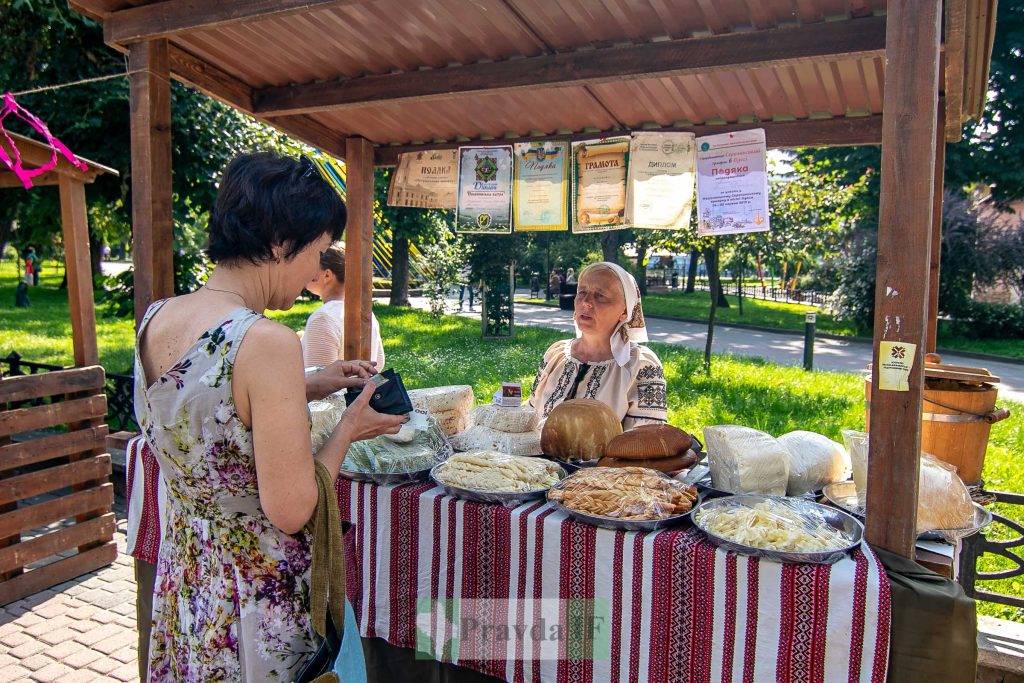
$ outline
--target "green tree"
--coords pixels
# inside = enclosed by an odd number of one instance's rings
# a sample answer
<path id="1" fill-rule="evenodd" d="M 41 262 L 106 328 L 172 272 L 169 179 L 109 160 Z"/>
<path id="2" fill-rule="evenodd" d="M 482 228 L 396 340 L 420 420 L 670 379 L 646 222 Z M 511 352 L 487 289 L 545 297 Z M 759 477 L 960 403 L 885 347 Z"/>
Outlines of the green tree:
<path id="1" fill-rule="evenodd" d="M 120 177 L 100 176 L 87 192 L 91 217 L 90 236 L 94 273 L 99 271 L 99 246 L 105 241 L 124 242 L 130 234 L 131 185 L 128 88 L 127 78 L 120 78 L 18 96 L 19 102 L 46 122 L 50 130 L 77 154 L 119 170 Z M 172 86 L 172 161 L 176 251 L 190 248 L 194 241 L 184 233 L 206 225 L 202 215 L 211 204 L 216 190 L 216 176 L 227 161 L 239 151 L 260 148 L 294 151 L 299 144 L 231 108 L 174 82 Z M 69 9 L 66 3 L 56 0 L 0 0 L 0 15 L 3 19 L 2 51 L 6 58 L 0 61 L 0 89 L 16 92 L 127 71 L 124 57 L 105 45 L 99 24 Z M 6 237 L 20 244 L 37 242 L 55 249 L 60 235 L 58 194 L 45 187 L 24 192 L 6 191 L 0 214 L 0 238 L 16 219 L 18 231 Z"/>
<path id="2" fill-rule="evenodd" d="M 447 238 L 450 232 L 448 227 L 452 222 L 452 212 L 444 210 L 395 207 L 388 206 L 387 197 L 393 169 L 376 169 L 375 176 L 375 221 L 379 229 L 390 231 L 392 251 L 390 306 L 409 306 L 410 250 L 411 245 L 426 246 Z"/>

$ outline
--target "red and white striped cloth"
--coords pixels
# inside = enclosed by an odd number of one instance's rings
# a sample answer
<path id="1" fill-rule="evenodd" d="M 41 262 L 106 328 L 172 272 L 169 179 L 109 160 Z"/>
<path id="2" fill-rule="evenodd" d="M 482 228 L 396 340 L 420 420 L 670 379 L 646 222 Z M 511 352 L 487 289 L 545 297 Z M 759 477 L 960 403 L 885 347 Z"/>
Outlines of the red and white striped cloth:
<path id="1" fill-rule="evenodd" d="M 126 451 L 127 546 L 128 555 L 155 565 L 159 552 L 161 533 L 161 524 L 166 508 L 166 493 L 158 462 L 148 444 L 140 434 L 129 441 Z"/>
<path id="2" fill-rule="evenodd" d="M 890 623 L 889 584 L 878 558 L 865 546 L 834 565 L 781 564 L 728 553 L 714 547 L 691 527 L 647 533 L 611 531 L 575 522 L 543 501 L 512 508 L 456 500 L 429 484 L 385 487 L 339 479 L 337 485 L 342 517 L 354 525 L 346 536 L 349 592 L 363 637 L 380 637 L 399 647 L 416 647 L 417 613 L 439 598 L 458 598 L 463 604 L 490 597 L 490 607 L 474 607 L 514 632 L 517 625 L 558 622 L 567 599 L 598 599 L 611 607 L 608 655 L 586 659 L 567 656 L 564 644 L 557 657 L 538 657 L 542 646 L 531 638 L 517 637 L 490 647 L 487 653 L 461 651 L 449 658 L 434 644 L 431 655 L 511 681 L 807 681 L 885 681 Z M 442 616 L 420 620 L 420 627 L 442 644 L 454 630 Z"/>

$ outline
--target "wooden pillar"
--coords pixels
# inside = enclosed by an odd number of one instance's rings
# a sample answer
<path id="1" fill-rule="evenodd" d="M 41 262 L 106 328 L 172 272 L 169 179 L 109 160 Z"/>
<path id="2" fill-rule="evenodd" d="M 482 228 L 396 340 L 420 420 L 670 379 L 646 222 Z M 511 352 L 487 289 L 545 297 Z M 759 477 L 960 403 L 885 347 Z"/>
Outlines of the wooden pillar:
<path id="1" fill-rule="evenodd" d="M 74 365 L 79 366 L 95 365 L 99 363 L 97 348 L 93 289 L 84 183 L 61 173 L 58 180 L 61 210 L 62 231 L 65 253 L 65 264 L 74 353 Z"/>
<path id="2" fill-rule="evenodd" d="M 173 222 L 171 204 L 171 118 L 168 49 L 167 40 L 160 39 L 129 45 L 131 131 L 133 259 L 136 323 L 140 320 L 149 304 L 155 300 L 173 295 Z"/>
<path id="3" fill-rule="evenodd" d="M 372 304 L 374 169 L 374 154 L 372 144 L 364 138 L 355 137 L 346 139 L 346 177 L 348 218 L 345 233 L 346 254 L 345 263 L 345 311 L 343 348 L 345 360 L 357 359 L 370 360 L 370 348 Z"/>
<path id="4" fill-rule="evenodd" d="M 938 95 L 941 3 L 937 0 L 891 0 L 887 6 L 886 63 L 882 140 L 881 179 L 875 307 L 866 533 L 869 542 L 908 557 L 913 557 L 917 508 L 923 374 L 931 247 Z M 882 389 L 879 382 L 880 363 L 902 356 L 912 362 L 907 388 Z M 882 342 L 916 345 L 912 351 L 906 345 L 891 349 L 883 358 L 880 349 Z"/>
<path id="5" fill-rule="evenodd" d="M 942 234 L 942 219 L 945 155 L 945 108 L 940 106 L 937 113 L 937 128 L 935 148 L 932 232 L 930 249 L 928 310 L 926 322 L 927 337 L 926 352 L 932 353 L 936 351 L 937 343 L 938 308 Z"/>

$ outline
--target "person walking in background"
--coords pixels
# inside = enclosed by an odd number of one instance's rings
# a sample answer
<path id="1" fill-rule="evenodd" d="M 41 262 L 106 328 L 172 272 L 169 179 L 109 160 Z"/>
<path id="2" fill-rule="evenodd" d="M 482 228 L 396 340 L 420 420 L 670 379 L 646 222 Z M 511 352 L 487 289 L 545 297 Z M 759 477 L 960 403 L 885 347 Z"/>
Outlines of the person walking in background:
<path id="1" fill-rule="evenodd" d="M 459 311 L 463 311 L 463 306 L 465 295 L 468 289 L 469 299 L 469 310 L 474 311 L 474 295 L 475 297 L 474 287 L 471 281 L 471 272 L 468 266 L 464 266 L 460 272 L 460 283 L 459 306 Z"/>
<path id="2" fill-rule="evenodd" d="M 565 284 L 576 284 L 576 277 L 574 269 L 571 267 L 567 269 L 564 281 Z"/>
<path id="3" fill-rule="evenodd" d="M 345 258 L 343 251 L 336 247 L 329 247 L 320 253 L 319 260 L 320 269 L 305 288 L 322 299 L 323 305 L 312 313 L 307 321 L 301 342 L 304 366 L 309 367 L 319 366 L 326 367 L 335 361 L 343 359 Z M 379 323 L 375 315 L 371 314 L 371 339 L 369 360 L 379 370 L 384 366 L 385 358 Z"/>
<path id="4" fill-rule="evenodd" d="M 557 298 L 560 294 L 561 286 L 560 288 L 561 281 L 558 270 L 557 268 L 553 268 L 549 275 L 548 281 L 549 293 L 549 298 L 552 295 Z"/>
<path id="5" fill-rule="evenodd" d="M 28 245 L 23 255 L 24 265 L 24 281 L 26 285 L 33 286 L 38 285 L 38 276 L 37 269 L 39 260 L 33 245 Z"/>
<path id="6" fill-rule="evenodd" d="M 538 273 L 532 273 L 530 282 L 531 298 L 539 298 L 539 293 L 540 285 Z"/>

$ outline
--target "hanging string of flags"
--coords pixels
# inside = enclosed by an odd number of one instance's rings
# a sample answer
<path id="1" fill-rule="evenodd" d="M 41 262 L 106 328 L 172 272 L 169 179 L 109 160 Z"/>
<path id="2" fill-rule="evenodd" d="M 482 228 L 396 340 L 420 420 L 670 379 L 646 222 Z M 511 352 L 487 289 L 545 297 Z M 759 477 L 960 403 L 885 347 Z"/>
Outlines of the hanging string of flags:
<path id="1" fill-rule="evenodd" d="M 407 153 L 401 155 L 389 189 L 388 203 L 393 206 L 455 209 L 457 230 L 463 233 L 501 234 L 536 231 L 567 231 L 586 233 L 623 229 L 677 230 L 689 225 L 695 202 L 698 210 L 698 233 L 705 236 L 767 231 L 770 227 L 765 137 L 763 128 L 699 137 L 683 132 L 642 131 L 590 140 L 532 142 Z"/>

